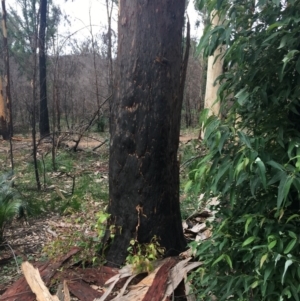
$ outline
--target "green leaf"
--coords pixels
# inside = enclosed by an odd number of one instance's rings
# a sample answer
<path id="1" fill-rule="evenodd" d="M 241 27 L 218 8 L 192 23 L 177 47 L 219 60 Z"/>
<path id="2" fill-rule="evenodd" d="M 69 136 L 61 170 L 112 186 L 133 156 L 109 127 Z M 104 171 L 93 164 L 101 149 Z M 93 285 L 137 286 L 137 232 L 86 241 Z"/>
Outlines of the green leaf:
<path id="1" fill-rule="evenodd" d="M 292 239 L 287 246 L 284 251 L 284 255 L 285 254 L 291 253 L 290 252 L 293 248 L 295 245 L 297 241 L 297 239 Z"/>
<path id="2" fill-rule="evenodd" d="M 106 212 L 101 212 L 97 214 L 98 220 L 96 221 L 100 224 L 102 224 L 108 220 L 111 214 L 105 213 Z"/>
<path id="3" fill-rule="evenodd" d="M 267 253 L 263 255 L 260 260 L 260 267 L 261 269 L 268 256 L 268 253 Z"/>
<path id="4" fill-rule="evenodd" d="M 270 275 L 272 271 L 272 266 L 270 265 L 269 264 L 265 270 L 264 275 L 264 284 L 265 284 Z"/>
<path id="5" fill-rule="evenodd" d="M 290 237 L 294 239 L 297 239 L 297 235 L 293 232 L 292 231 L 288 231 Z"/>
<path id="6" fill-rule="evenodd" d="M 253 282 L 250 287 L 253 289 L 257 287 L 259 283 L 258 279 L 257 281 Z"/>
<path id="7" fill-rule="evenodd" d="M 214 186 L 217 186 L 218 181 L 219 183 L 220 178 L 222 178 L 227 171 L 231 168 L 231 166 L 227 160 L 227 162 L 225 161 L 219 168 L 216 176 L 215 177 L 214 182 Z"/>
<path id="8" fill-rule="evenodd" d="M 299 53 L 299 51 L 297 50 L 290 50 L 286 56 L 284 57 L 282 61 L 283 61 L 283 65 L 280 75 L 280 80 L 282 80 L 283 74 L 287 64 L 293 59 L 295 55 Z"/>
<path id="9" fill-rule="evenodd" d="M 247 88 L 244 88 L 238 92 L 235 96 L 235 98 L 239 99 L 238 100 L 238 103 L 242 106 L 246 103 L 247 99 L 248 98 L 250 94 L 247 92 Z"/>
<path id="10" fill-rule="evenodd" d="M 204 137 L 206 140 L 210 138 L 210 135 L 216 132 L 216 130 L 220 123 L 220 120 L 215 116 L 213 115 L 209 117 L 206 123 L 204 129 L 205 127 Z"/>
<path id="11" fill-rule="evenodd" d="M 263 41 L 263 45 L 269 45 L 271 40 L 273 40 L 273 42 L 277 42 L 278 40 L 277 36 L 281 34 L 280 32 L 276 32 L 270 35 L 268 35 L 268 38 Z M 276 27 L 274 23 L 274 28 Z M 271 27 L 270 25 L 269 29 Z M 275 23 L 278 24 L 280 23 Z"/>
<path id="12" fill-rule="evenodd" d="M 255 195 L 257 187 L 258 189 L 259 182 L 259 178 L 257 177 L 252 177 L 250 180 L 250 187 L 251 193 L 254 197 Z"/>
<path id="13" fill-rule="evenodd" d="M 281 170 L 279 171 L 284 171 L 284 167 L 280 164 L 272 160 L 271 160 L 267 162 L 267 164 L 275 168 Z"/>
<path id="14" fill-rule="evenodd" d="M 297 190 L 299 194 L 300 192 L 300 179 L 296 177 L 295 177 L 293 181 L 293 185 Z"/>
<path id="15" fill-rule="evenodd" d="M 233 269 L 232 264 L 231 258 L 227 255 L 225 253 L 224 258 L 228 264 L 231 269 Z"/>
<path id="16" fill-rule="evenodd" d="M 267 28 L 267 31 L 269 31 L 275 28 L 282 26 L 284 24 L 281 22 L 276 22 L 272 24 Z M 275 32 L 275 33 L 267 38 L 264 42 L 264 43 L 269 40 L 273 38 L 274 37 L 275 37 L 279 34 L 281 33 L 279 32 Z"/>
<path id="17" fill-rule="evenodd" d="M 193 184 L 193 181 L 191 180 L 189 180 L 186 184 L 184 188 L 184 191 L 187 192 L 190 190 Z"/>
<path id="18" fill-rule="evenodd" d="M 239 131 L 238 134 L 239 137 L 242 142 L 247 145 L 248 148 L 252 148 L 251 143 L 248 137 L 241 131 Z"/>
<path id="19" fill-rule="evenodd" d="M 243 242 L 242 247 L 243 247 L 250 244 L 254 241 L 256 237 L 254 236 L 252 236 L 250 237 Z"/>
<path id="20" fill-rule="evenodd" d="M 275 268 L 276 266 L 278 261 L 281 259 L 282 255 L 280 254 L 278 254 L 275 259 Z"/>
<path id="21" fill-rule="evenodd" d="M 293 157 L 292 152 L 296 145 L 300 143 L 299 142 L 294 140 L 289 143 L 288 152 L 287 151 L 289 159 L 291 159 Z"/>
<path id="22" fill-rule="evenodd" d="M 224 259 L 224 254 L 223 254 L 217 258 L 213 263 L 212 266 L 213 266 L 219 262 Z"/>
<path id="23" fill-rule="evenodd" d="M 266 178 L 266 169 L 264 163 L 260 160 L 256 160 L 256 163 L 258 167 L 260 177 L 262 181 L 263 186 L 266 190 L 267 187 Z"/>
<path id="24" fill-rule="evenodd" d="M 217 231 L 218 232 L 220 232 L 223 228 L 228 222 L 229 219 L 228 218 L 224 220 L 219 227 Z"/>
<path id="25" fill-rule="evenodd" d="M 290 187 L 293 181 L 293 177 L 289 176 L 288 176 L 285 174 L 284 174 L 280 182 L 278 189 L 277 207 L 277 209 L 278 211 L 281 207 L 284 201 L 285 201 L 290 189 Z"/>
<path id="26" fill-rule="evenodd" d="M 202 110 L 200 115 L 199 122 L 202 127 L 207 121 L 209 115 L 209 111 L 211 111 L 207 108 L 206 108 Z"/>
<path id="27" fill-rule="evenodd" d="M 250 217 L 248 217 L 246 222 L 245 225 L 245 230 L 244 234 L 245 236 L 248 232 L 248 227 L 252 220 L 253 219 L 251 215 Z"/>
<path id="28" fill-rule="evenodd" d="M 281 180 L 282 176 L 283 177 L 285 173 L 284 171 L 279 171 L 268 181 L 268 185 L 271 185 Z"/>
<path id="29" fill-rule="evenodd" d="M 296 288 L 293 284 L 289 284 L 291 285 L 292 294 L 295 300 L 298 301 L 299 301 L 299 296 L 298 298 L 299 292 L 298 294 L 299 288 Z"/>
<path id="30" fill-rule="evenodd" d="M 289 267 L 289 266 L 293 264 L 293 261 L 289 259 L 289 260 L 286 261 L 285 264 L 284 270 L 281 281 L 282 285 L 284 282 L 284 277 Z"/>
<path id="31" fill-rule="evenodd" d="M 288 218 L 286 222 L 287 223 L 294 219 L 295 218 L 299 218 L 300 216 L 299 214 L 294 214 Z"/>
<path id="32" fill-rule="evenodd" d="M 268 249 L 270 250 L 275 247 L 276 243 L 277 245 L 277 240 L 274 240 L 268 244 Z"/>
<path id="33" fill-rule="evenodd" d="M 289 35 L 284 35 L 281 40 L 280 45 L 278 48 L 279 49 L 283 48 L 286 44 L 287 41 L 289 37 Z"/>

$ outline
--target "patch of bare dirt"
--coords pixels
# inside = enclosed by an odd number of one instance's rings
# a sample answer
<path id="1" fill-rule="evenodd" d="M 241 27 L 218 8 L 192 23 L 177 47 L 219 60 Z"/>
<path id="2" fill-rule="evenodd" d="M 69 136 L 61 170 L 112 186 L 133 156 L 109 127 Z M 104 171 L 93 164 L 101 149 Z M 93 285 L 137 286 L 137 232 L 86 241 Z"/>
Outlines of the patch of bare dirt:
<path id="1" fill-rule="evenodd" d="M 188 134 L 180 135 L 180 142 L 183 143 L 187 143 L 193 140 L 199 140 L 199 139 L 198 135 L 191 133 Z"/>

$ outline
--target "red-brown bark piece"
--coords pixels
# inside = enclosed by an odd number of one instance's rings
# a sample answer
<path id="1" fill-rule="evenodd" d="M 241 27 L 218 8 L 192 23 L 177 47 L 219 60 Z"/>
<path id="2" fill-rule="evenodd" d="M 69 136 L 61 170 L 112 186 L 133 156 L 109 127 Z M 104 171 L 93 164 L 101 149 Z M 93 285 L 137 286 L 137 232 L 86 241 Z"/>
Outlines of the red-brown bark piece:
<path id="1" fill-rule="evenodd" d="M 160 268 L 156 274 L 153 282 L 151 286 L 143 299 L 143 301 L 159 301 L 163 300 L 168 280 L 168 276 L 170 269 L 179 261 L 174 258 L 169 258 L 169 260 Z"/>
<path id="2" fill-rule="evenodd" d="M 100 298 L 104 293 L 104 291 L 101 292 L 94 289 L 89 286 L 86 282 L 80 280 L 78 281 L 72 281 L 67 283 L 70 293 L 71 293 L 81 301 L 91 301 L 97 298 Z"/>
<path id="3" fill-rule="evenodd" d="M 117 269 L 109 267 L 102 266 L 98 268 L 77 268 L 65 270 L 61 272 L 59 271 L 54 275 L 53 279 L 62 282 L 64 279 L 69 281 L 70 282 L 74 280 L 75 279 L 80 279 L 84 281 L 89 284 L 94 284 L 98 286 L 104 286 L 106 281 L 110 279 L 112 277 L 119 273 Z"/>
<path id="4" fill-rule="evenodd" d="M 103 266 L 98 269 L 97 270 L 92 268 L 82 269 L 76 269 L 77 274 L 79 273 L 82 277 L 83 280 L 88 283 L 93 283 L 99 286 L 104 286 L 105 282 L 117 274 L 118 274 L 118 270 L 110 267 L 107 267 Z"/>
<path id="5" fill-rule="evenodd" d="M 0 298 L 0 300 L 11 301 L 31 301 L 35 300 L 36 296 L 31 290 L 24 276 L 23 275 L 20 279 L 15 282 L 12 286 L 8 288 L 5 292 Z M 75 254 L 80 250 L 80 248 L 74 247 L 65 255 L 60 258 L 53 261 L 48 262 L 44 264 L 40 263 L 36 263 L 35 267 L 39 269 L 40 275 L 46 286 L 49 285 L 51 278 L 55 274 L 57 269 L 68 259 Z"/>

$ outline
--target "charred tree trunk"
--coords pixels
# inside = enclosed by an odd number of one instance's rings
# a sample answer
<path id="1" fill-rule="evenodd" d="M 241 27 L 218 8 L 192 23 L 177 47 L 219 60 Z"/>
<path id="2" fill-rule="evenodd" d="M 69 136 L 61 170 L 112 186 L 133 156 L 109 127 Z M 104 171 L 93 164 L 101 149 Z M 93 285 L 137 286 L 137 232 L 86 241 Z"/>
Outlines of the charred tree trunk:
<path id="1" fill-rule="evenodd" d="M 46 71 L 46 63 L 45 40 L 46 25 L 47 9 L 47 0 L 40 0 L 40 17 L 39 40 L 39 67 L 40 101 L 40 115 L 39 126 L 40 136 L 43 137 L 49 135 L 50 131 L 49 121 L 49 117 L 47 101 L 47 94 Z"/>
<path id="2" fill-rule="evenodd" d="M 177 158 L 177 153 L 179 141 L 180 117 L 183 95 L 183 84 L 187 68 L 182 68 L 182 31 L 184 20 L 185 0 L 145 0 L 141 1 L 133 0 L 119 0 L 118 63 L 116 67 L 116 75 L 115 94 L 112 102 L 109 182 L 110 201 L 108 211 L 111 215 L 110 224 L 114 225 L 115 235 L 108 251 L 107 258 L 109 264 L 121 265 L 126 258 L 129 242 L 133 238 L 142 243 L 149 242 L 156 234 L 161 240 L 161 245 L 166 248 L 166 255 L 179 254 L 186 246 L 183 234 L 181 220 L 179 200 L 179 164 Z"/>
<path id="3" fill-rule="evenodd" d="M 38 43 L 37 38 L 37 26 L 35 26 L 34 38 L 32 47 L 33 57 L 33 71 L 31 85 L 32 83 L 32 122 L 31 120 L 32 126 L 32 134 L 33 152 L 34 168 L 37 187 L 37 190 L 40 191 L 41 189 L 41 185 L 39 172 L 38 168 L 37 147 L 37 137 L 36 124 L 37 99 L 37 83 L 36 85 L 37 77 L 37 47 Z"/>
<path id="4" fill-rule="evenodd" d="M 5 131 L 2 132 L 3 139 L 8 140 L 13 136 L 12 112 L 11 96 L 10 85 L 10 76 L 9 55 L 7 35 L 7 14 L 6 9 L 5 0 L 1 0 L 2 10 L 2 22 L 3 42 L 3 48 L 4 70 L 4 79 L 5 93 L 5 97 L 6 101 L 3 99 L 4 105 L 5 103 L 6 102 L 6 109 L 4 110 L 5 116 L 5 120 L 3 120 L 3 126 L 5 122 L 6 124 L 5 129 L 1 129 Z M 2 98 L 4 93 L 3 92 L 4 90 L 2 89 Z M 1 121 L 2 123 L 2 119 L 1 117 Z"/>

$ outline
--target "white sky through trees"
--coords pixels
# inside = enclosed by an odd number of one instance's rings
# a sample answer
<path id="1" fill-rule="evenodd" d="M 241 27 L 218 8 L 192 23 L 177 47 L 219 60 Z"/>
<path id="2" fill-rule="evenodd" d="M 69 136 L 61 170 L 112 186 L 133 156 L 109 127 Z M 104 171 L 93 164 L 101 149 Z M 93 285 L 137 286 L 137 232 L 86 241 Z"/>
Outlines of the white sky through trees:
<path id="1" fill-rule="evenodd" d="M 72 29 L 79 30 L 82 26 L 89 25 L 89 11 L 91 11 L 92 23 L 95 25 L 106 26 L 107 22 L 106 9 L 105 0 L 73 0 L 75 1 L 68 0 L 67 2 L 64 0 L 54 0 L 61 8 L 70 18 L 72 22 Z M 194 8 L 193 1 L 189 1 L 188 12 L 191 23 L 191 30 L 193 36 L 199 36 L 200 29 L 195 28 L 195 24 L 198 18 L 199 20 L 198 14 Z M 115 18 L 114 22 L 117 23 L 117 8 L 115 5 Z M 116 29 L 116 23 L 115 26 Z"/>
<path id="2" fill-rule="evenodd" d="M 66 22 L 63 16 L 58 32 L 58 36 L 60 41 L 59 44 L 63 43 L 64 51 L 65 53 L 70 51 L 70 46 L 68 46 L 68 35 L 75 39 L 80 43 L 90 37 L 90 23 L 92 24 L 94 37 L 101 32 L 107 32 L 107 17 L 105 0 L 53 0 L 54 3 L 59 6 L 64 16 L 67 16 L 67 18 L 70 23 Z M 193 0 L 190 0 L 187 11 L 190 19 L 191 27 L 191 34 L 192 38 L 198 37 L 198 40 L 202 32 L 202 26 L 201 28 L 194 26 L 199 18 L 199 16 L 194 7 Z M 118 9 L 115 4 L 112 23 L 112 29 L 117 31 L 117 15 Z M 11 7 L 16 10 L 21 14 L 21 10 L 17 3 L 17 0 L 10 0 L 7 7 Z M 51 54 L 52 51 L 49 49 Z"/>

